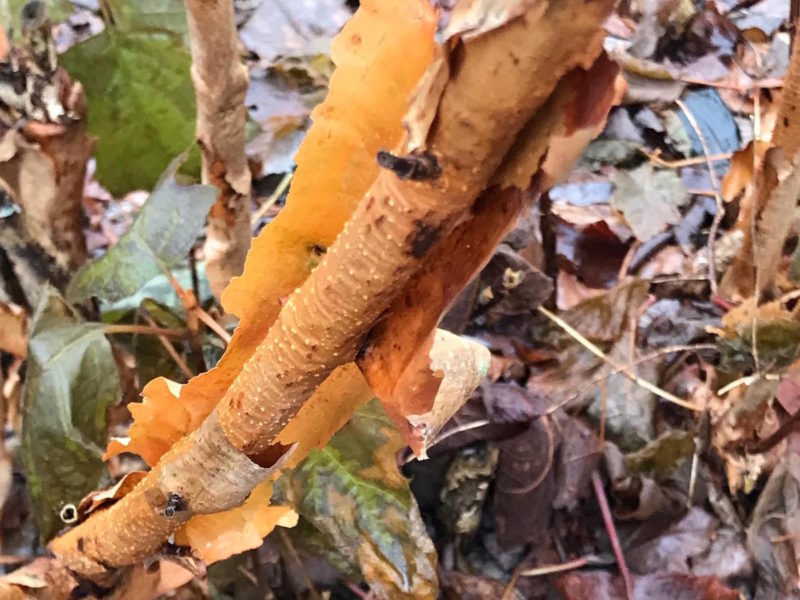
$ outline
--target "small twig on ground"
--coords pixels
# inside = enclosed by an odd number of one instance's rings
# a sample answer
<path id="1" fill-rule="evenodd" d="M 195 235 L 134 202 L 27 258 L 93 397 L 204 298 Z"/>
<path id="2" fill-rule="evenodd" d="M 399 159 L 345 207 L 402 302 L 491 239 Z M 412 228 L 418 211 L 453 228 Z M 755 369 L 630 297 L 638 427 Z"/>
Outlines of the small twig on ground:
<path id="1" fill-rule="evenodd" d="M 289 554 L 298 567 L 304 579 L 311 597 L 315 600 L 322 600 L 322 597 L 310 577 L 303 564 L 297 551 L 286 532 L 282 528 L 278 528 L 278 532 L 282 543 Z"/>
<path id="2" fill-rule="evenodd" d="M 152 325 L 116 324 L 107 325 L 103 327 L 103 332 L 108 335 L 128 334 L 139 335 L 151 335 L 171 339 L 182 340 L 188 338 L 188 332 L 185 330 L 162 328 L 153 323 Z"/>
<path id="3" fill-rule="evenodd" d="M 281 197 L 288 187 L 293 177 L 294 172 L 286 173 L 272 193 L 259 207 L 253 214 L 251 218 L 251 225 L 254 226 L 258 223 L 260 219 L 264 217 L 269 210 Z"/>
<path id="4" fill-rule="evenodd" d="M 486 426 L 492 424 L 492 421 L 487 419 L 481 419 L 455 426 L 445 431 L 439 433 L 427 447 L 428 450 L 448 438 L 459 433 Z M 412 453 L 404 462 L 403 464 L 408 464 L 418 457 Z"/>
<path id="5" fill-rule="evenodd" d="M 198 319 L 202 322 L 220 338 L 224 341 L 226 345 L 230 343 L 231 339 L 231 335 L 210 315 L 203 309 L 199 305 L 196 308 Z"/>
<path id="6" fill-rule="evenodd" d="M 536 577 L 578 569 L 588 565 L 599 564 L 604 562 L 592 555 L 590 555 L 559 564 L 546 565 L 524 570 L 519 575 L 527 577 Z"/>
<path id="7" fill-rule="evenodd" d="M 703 410 L 695 404 L 682 399 L 643 379 L 634 373 L 626 366 L 620 365 L 609 357 L 598 347 L 586 338 L 562 319 L 543 307 L 539 307 L 538 310 L 562 329 L 569 335 L 593 354 L 633 381 L 638 385 L 665 400 L 688 409 L 696 411 Z"/>
<path id="8" fill-rule="evenodd" d="M 707 161 L 720 162 L 732 159 L 733 153 L 724 153 L 712 155 L 707 158 L 705 156 L 701 157 L 694 157 L 678 160 L 664 160 L 656 153 L 647 152 L 644 148 L 639 148 L 640 152 L 661 167 L 675 169 L 706 163 Z"/>
<path id="9" fill-rule="evenodd" d="M 700 140 L 710 177 L 716 205 L 716 212 L 710 229 L 707 247 L 708 257 L 708 276 L 712 294 L 717 294 L 717 287 L 715 246 L 717 233 L 725 211 L 724 203 L 720 192 L 721 188 L 706 139 L 693 114 L 682 100 L 677 99 L 676 103 L 681 109 Z"/>
<path id="10" fill-rule="evenodd" d="M 633 582 L 624 557 L 606 496 L 604 490 L 602 481 L 597 471 L 593 470 L 591 476 L 594 490 L 605 526 L 619 570 L 625 586 L 627 600 L 633 600 Z"/>
<path id="11" fill-rule="evenodd" d="M 193 378 L 194 374 L 183 359 L 178 353 L 165 335 L 157 334 L 158 339 L 169 355 L 186 377 L 187 380 Z M 157 330 L 161 329 L 156 324 L 154 320 L 147 314 L 143 311 L 140 312 L 141 316 L 151 326 L 147 329 Z M 134 326 L 137 327 L 145 327 L 143 326 Z"/>

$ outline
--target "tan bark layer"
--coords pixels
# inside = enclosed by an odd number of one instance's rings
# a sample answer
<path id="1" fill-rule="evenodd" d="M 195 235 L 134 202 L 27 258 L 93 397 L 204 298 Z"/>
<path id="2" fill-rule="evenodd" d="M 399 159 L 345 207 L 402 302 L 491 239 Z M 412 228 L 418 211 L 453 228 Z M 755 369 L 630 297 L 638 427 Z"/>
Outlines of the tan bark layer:
<path id="1" fill-rule="evenodd" d="M 205 254 L 207 275 L 213 293 L 218 299 L 232 277 L 241 273 L 251 239 L 250 216 L 251 177 L 247 164 L 244 147 L 246 114 L 245 99 L 248 83 L 248 72 L 240 57 L 232 3 L 228 0 L 185 0 L 191 44 L 192 66 L 191 72 L 197 101 L 197 123 L 196 138 L 202 152 L 203 183 L 214 184 L 221 192 L 210 212 Z"/>
<path id="2" fill-rule="evenodd" d="M 199 499 L 209 491 L 204 488 L 222 474 L 246 471 L 245 460 L 269 466 L 286 450 L 272 442 L 317 386 L 335 367 L 353 360 L 366 335 L 422 263 L 429 251 L 464 218 L 515 140 L 515 136 L 550 94 L 561 76 L 577 65 L 589 67 L 604 36 L 600 25 L 614 3 L 609 0 L 586 3 L 581 0 L 562 0 L 537 8 L 506 25 L 457 46 L 451 60 L 451 76 L 439 103 L 437 117 L 425 147 L 438 161 L 440 176 L 422 181 L 401 180 L 389 169 L 382 172 L 333 246 L 303 286 L 290 297 L 267 336 L 202 428 L 175 445 L 135 490 L 108 510 L 100 511 L 50 545 L 63 564 L 81 574 L 103 579 L 111 568 L 134 563 L 152 552 L 196 510 L 214 512 L 230 507 L 231 498 L 214 497 L 200 506 Z M 221 448 L 230 445 L 243 451 L 209 455 L 201 438 L 210 435 Z M 179 489 L 184 509 L 168 517 L 165 513 L 169 495 Z M 256 484 L 247 478 L 228 494 L 240 503 L 238 492 Z M 256 471 L 257 477 L 268 477 L 268 468 Z"/>

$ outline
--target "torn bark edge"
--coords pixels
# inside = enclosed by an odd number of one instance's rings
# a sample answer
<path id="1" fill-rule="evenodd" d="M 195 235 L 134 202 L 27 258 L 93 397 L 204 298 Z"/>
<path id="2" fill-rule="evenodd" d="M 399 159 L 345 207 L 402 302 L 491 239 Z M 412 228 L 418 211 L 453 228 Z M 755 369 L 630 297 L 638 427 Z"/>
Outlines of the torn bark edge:
<path id="1" fill-rule="evenodd" d="M 113 581 L 117 569 L 133 561 L 141 561 L 149 556 L 149 552 L 140 555 L 133 550 L 151 545 L 158 546 L 194 515 L 220 512 L 242 504 L 256 486 L 284 466 L 295 450 L 295 446 L 283 447 L 281 455 L 249 457 L 230 444 L 221 428 L 214 411 L 203 423 L 199 429 L 176 444 L 159 463 L 131 492 L 109 508 L 99 511 L 105 519 L 92 518 L 54 540 L 49 547 L 66 568 L 101 583 Z M 104 528 L 109 523 L 119 524 L 114 536 L 108 536 Z"/>
<path id="2" fill-rule="evenodd" d="M 357 357 L 357 363 L 373 389 L 415 453 L 423 458 L 427 446 L 447 420 L 436 402 L 444 380 L 429 358 L 435 327 L 461 288 L 478 273 L 491 257 L 492 250 L 513 227 L 520 214 L 537 200 L 541 191 L 548 189 L 566 175 L 587 143 L 602 131 L 610 108 L 622 101 L 625 91 L 625 84 L 618 66 L 600 50 L 594 62 L 588 69 L 577 68 L 565 75 L 546 102 L 519 133 L 516 141 L 493 178 L 493 185 L 481 196 L 456 229 L 433 247 L 422 268 L 388 312 L 388 316 L 375 327 Z M 420 114 L 424 100 L 416 101 L 415 114 Z M 420 129 L 418 141 L 424 141 Z"/>

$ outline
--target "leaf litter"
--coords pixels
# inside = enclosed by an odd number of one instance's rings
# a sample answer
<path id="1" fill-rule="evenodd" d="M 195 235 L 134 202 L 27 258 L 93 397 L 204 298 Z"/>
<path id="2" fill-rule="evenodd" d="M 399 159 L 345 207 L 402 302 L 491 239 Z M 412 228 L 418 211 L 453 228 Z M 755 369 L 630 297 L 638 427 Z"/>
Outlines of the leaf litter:
<path id="1" fill-rule="evenodd" d="M 755 226 L 762 240 L 777 232 L 772 243 L 756 252 L 761 288 L 753 297 L 753 272 L 727 265 L 721 243 L 748 225 L 747 187 L 755 185 L 752 151 L 741 162 L 733 152 L 769 140 L 769 108 L 777 105 L 781 68 L 745 71 L 787 38 L 787 14 L 768 0 L 754 3 L 654 3 L 656 9 L 622 6 L 609 27 L 629 88 L 601 136 L 550 193 L 552 205 L 536 204 L 451 309 L 444 324 L 491 349 L 489 376 L 430 444 L 428 462 L 406 457 L 401 436 L 370 395 L 354 369 L 319 397 L 340 398 L 344 387 L 356 416 L 324 446 L 340 422 L 307 434 L 310 457 L 281 479 L 277 498 L 269 485 L 256 490 L 229 523 L 197 520 L 177 537 L 176 544 L 210 548 L 201 557 L 224 564 L 232 549 L 259 548 L 241 570 L 255 578 L 269 577 L 277 598 L 329 585 L 335 598 L 351 598 L 361 579 L 415 598 L 439 579 L 444 597 L 542 597 L 548 593 L 569 599 L 626 597 L 621 572 L 630 571 L 633 598 L 784 598 L 797 593 L 796 505 L 797 395 L 792 390 L 798 337 L 796 283 L 790 267 L 797 240 L 787 185 L 776 187 L 773 213 L 760 211 Z M 3 282 L 0 380 L 10 425 L 15 364 L 26 357 L 21 453 L 40 533 L 46 538 L 62 526 L 60 510 L 110 479 L 99 459 L 106 437 L 105 412 L 119 398 L 116 345 L 52 293 L 35 315 Z M 298 4 L 285 11 L 265 0 L 239 31 L 251 67 L 250 113 L 262 132 L 251 142 L 252 155 L 263 161 L 258 176 L 291 171 L 293 153 L 326 86 L 338 87 L 326 64 L 331 39 L 351 14 L 342 3 Z M 347 173 L 337 208 L 314 203 L 314 182 L 308 183 L 306 211 L 326 210 L 336 223 L 312 222 L 267 246 L 284 248 L 273 282 L 254 287 L 246 275 L 229 289 L 224 304 L 252 331 L 265 330 L 284 298 L 317 264 L 377 167 L 371 161 L 380 146 L 393 147 L 407 98 L 368 82 L 392 115 L 364 127 L 377 134 L 352 146 L 364 166 Z M 90 86 L 98 78 L 64 56 L 72 75 L 86 83 L 90 102 L 117 102 L 117 108 L 89 108 L 99 118 L 98 178 L 116 197 L 133 188 L 151 188 L 170 159 L 190 145 L 194 110 L 180 91 L 188 80 L 188 61 L 174 67 L 175 97 L 168 95 L 173 147 L 135 154 L 153 161 L 145 165 L 114 157 L 108 112 L 124 107 L 125 79 L 105 98 Z M 137 451 L 151 466 L 173 441 L 196 426 L 217 395 L 192 394 L 161 378 L 144 390 L 145 401 L 129 408 L 136 418 L 122 449 Z M 165 1 L 139 11 L 115 1 L 124 55 L 109 69 L 139 78 L 141 61 L 152 60 L 150 44 L 181 45 L 181 11 Z M 70 298 L 119 298 L 137 293 L 155 273 L 124 277 L 126 265 L 140 266 L 139 249 L 125 256 L 123 242 L 86 270 L 105 264 L 101 279 L 79 275 L 67 291 Z M 175 220 L 184 236 L 163 261 L 167 271 L 179 265 L 198 235 L 206 200 L 192 190 L 198 222 L 187 228 L 187 212 Z M 593 470 L 601 473 L 615 523 L 612 530 L 603 523 L 591 483 Z M 708 239 L 717 208 L 708 162 L 725 178 L 719 239 Z M 731 285 L 713 296 L 707 277 L 710 244 Z M 244 361 L 234 348 L 210 377 L 218 391 Z M 313 122 L 347 118 L 349 105 L 318 105 Z M 291 526 L 289 544 L 260 541 L 278 520 Z M 132 228 L 143 227 L 151 210 L 162 221 L 157 187 Z M 782 184 L 793 184 L 794 161 L 772 159 Z M 543 302 L 581 335 L 577 338 L 535 309 Z M 67 395 L 46 390 L 55 375 L 79 382 Z M 109 462 L 113 481 L 132 470 L 125 453 Z M 290 198 L 287 208 L 277 203 L 278 225 L 303 204 Z M 266 16 L 280 13 L 287 21 L 263 37 Z M 82 467 L 78 478 L 46 465 L 54 461 Z M 333 585 L 315 556 L 336 567 L 343 576 Z M 351 49 L 341 42 L 332 49 L 341 70 Z M 69 343 L 87 347 L 79 356 L 51 352 Z M 174 34 L 150 41 L 153 19 Z M 166 363 L 155 363 L 138 387 L 155 374 L 171 376 Z M 617 563 L 609 540 L 618 536 L 626 564 Z M 52 394 L 63 406 L 58 417 L 41 402 Z M 145 343 L 131 346 L 137 367 L 146 361 Z M 289 562 L 308 579 L 302 586 L 288 579 Z M 682 97 L 699 127 L 699 134 L 674 100 Z M 118 499 L 111 493 L 94 500 L 97 511 Z M 401 49 L 391 49 L 384 60 L 399 68 Z M 146 134 L 121 132 L 117 135 L 145 145 Z M 158 326 L 173 330 L 186 321 L 162 318 Z M 298 176 L 313 158 L 300 148 Z M 409 90 L 420 69 L 399 75 Z M 672 396 L 702 409 L 693 412 L 674 404 Z M 243 339 L 235 348 L 253 348 L 258 339 Z M 107 206 L 124 206 L 124 200 L 103 196 Z M 81 485 L 64 492 L 64 477 Z M 91 51 L 92 38 L 72 56 Z M 410 488 L 397 467 L 415 479 Z M 755 113 L 751 84 L 758 87 Z"/>

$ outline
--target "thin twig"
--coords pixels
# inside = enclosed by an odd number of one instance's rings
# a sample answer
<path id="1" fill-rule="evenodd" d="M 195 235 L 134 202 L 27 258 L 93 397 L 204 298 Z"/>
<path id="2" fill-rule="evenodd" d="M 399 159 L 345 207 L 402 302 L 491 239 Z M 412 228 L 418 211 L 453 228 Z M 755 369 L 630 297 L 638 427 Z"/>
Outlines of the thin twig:
<path id="1" fill-rule="evenodd" d="M 593 486 L 603 520 L 621 576 L 625 586 L 627 600 L 633 600 L 633 585 L 630 573 L 628 569 L 617 533 L 614 524 L 613 519 L 605 493 L 602 481 L 597 471 L 593 470 L 591 476 Z"/>
<path id="2" fill-rule="evenodd" d="M 525 570 L 520 573 L 521 576 L 530 577 L 535 577 L 577 569 L 588 565 L 592 563 L 595 557 L 591 556 L 586 556 L 563 563 L 559 564 L 545 565 Z"/>
<path id="3" fill-rule="evenodd" d="M 649 153 L 643 148 L 639 148 L 640 152 L 661 167 L 666 168 L 676 169 L 705 163 L 709 160 L 715 162 L 720 162 L 732 159 L 733 153 L 724 153 L 712 155 L 707 158 L 705 156 L 701 157 L 693 157 L 684 159 L 668 161 L 663 159 L 656 153 Z"/>
<path id="4" fill-rule="evenodd" d="M 452 427 L 452 428 L 437 435 L 431 443 L 427 446 L 427 450 L 438 444 L 444 440 L 456 434 L 478 428 L 483 427 L 492 423 L 492 421 L 487 419 L 480 419 Z M 408 464 L 418 457 L 412 453 L 404 462 L 403 464 Z"/>
<path id="5" fill-rule="evenodd" d="M 182 340 L 188 338 L 188 332 L 183 330 L 163 328 L 153 324 L 152 326 L 148 325 L 120 324 L 111 324 L 103 326 L 103 333 L 110 335 L 124 334 L 143 335 L 150 335 L 162 337 L 170 339 Z"/>
<path id="6" fill-rule="evenodd" d="M 194 309 L 199 320 L 205 324 L 210 329 L 221 339 L 224 341 L 226 345 L 230 343 L 231 339 L 231 335 L 210 315 L 198 305 Z"/>
<path id="7" fill-rule="evenodd" d="M 166 336 L 158 334 L 157 337 L 160 342 L 172 359 L 184 374 L 188 380 L 194 377 L 194 374 L 183 359 L 177 352 Z M 139 314 L 149 323 L 151 329 L 159 329 L 154 321 L 147 313 L 143 311 Z"/>
<path id="8" fill-rule="evenodd" d="M 695 404 L 682 399 L 643 379 L 634 373 L 626 366 L 621 365 L 609 357 L 598 347 L 586 338 L 562 319 L 546 309 L 542 307 L 538 307 L 539 311 L 561 328 L 569 335 L 593 354 L 633 381 L 636 384 L 663 399 L 690 410 L 701 411 L 702 409 Z"/>
<path id="9" fill-rule="evenodd" d="M 715 244 L 718 230 L 722 219 L 724 215 L 724 203 L 720 191 L 720 184 L 711 157 L 709 147 L 703 134 L 694 116 L 685 103 L 681 100 L 677 98 L 676 103 L 681 109 L 697 135 L 701 143 L 705 159 L 709 172 L 716 205 L 716 212 L 709 233 L 709 238 L 707 246 L 708 258 L 708 276 L 713 296 L 717 293 Z"/>
<path id="10" fill-rule="evenodd" d="M 279 535 L 284 546 L 299 568 L 307 586 L 310 594 L 314 600 L 322 600 L 322 597 L 311 579 L 302 562 L 298 553 L 286 532 L 285 532 L 283 528 L 278 528 Z"/>
<path id="11" fill-rule="evenodd" d="M 270 208 L 277 202 L 288 187 L 293 177 L 294 172 L 286 173 L 270 196 L 265 200 L 253 214 L 251 221 L 251 225 L 256 225 L 261 218 L 263 218 Z"/>

